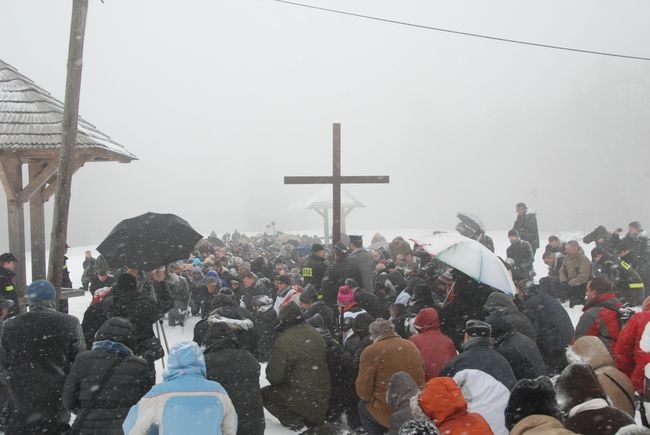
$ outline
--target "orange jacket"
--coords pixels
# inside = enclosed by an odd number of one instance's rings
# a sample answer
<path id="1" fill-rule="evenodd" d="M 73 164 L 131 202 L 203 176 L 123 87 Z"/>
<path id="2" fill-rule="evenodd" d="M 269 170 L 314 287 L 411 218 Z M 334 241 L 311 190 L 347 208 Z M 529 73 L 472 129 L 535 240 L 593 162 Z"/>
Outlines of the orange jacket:
<path id="1" fill-rule="evenodd" d="M 422 390 L 419 401 L 423 412 L 436 423 L 441 434 L 456 435 L 493 435 L 491 428 L 483 417 L 476 413 L 467 413 L 467 405 L 460 388 L 452 378 L 446 377 L 437 377 L 429 380 Z"/>

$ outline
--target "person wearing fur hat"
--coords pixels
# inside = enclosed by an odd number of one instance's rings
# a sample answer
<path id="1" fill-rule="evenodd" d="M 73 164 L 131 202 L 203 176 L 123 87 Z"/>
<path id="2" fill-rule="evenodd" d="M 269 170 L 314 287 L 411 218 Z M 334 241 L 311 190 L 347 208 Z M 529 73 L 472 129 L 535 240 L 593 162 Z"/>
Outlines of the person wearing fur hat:
<path id="1" fill-rule="evenodd" d="M 440 376 L 452 377 L 461 388 L 464 396 L 468 398 L 468 408 L 473 412 L 479 413 L 488 423 L 492 431 L 498 435 L 506 435 L 508 432 L 505 426 L 503 413 L 512 387 L 515 383 L 515 377 L 508 361 L 495 350 L 491 348 L 490 342 L 491 328 L 488 323 L 473 319 L 467 321 L 465 325 L 465 342 L 462 346 L 460 354 L 450 361 L 440 372 Z"/>
<path id="2" fill-rule="evenodd" d="M 6 321 L 1 341 L 1 362 L 7 378 L 7 384 L 11 397 L 12 408 L 5 432 L 7 434 L 26 434 L 61 433 L 67 429 L 71 413 L 63 407 L 62 392 L 66 377 L 77 355 L 86 349 L 84 338 L 78 318 L 55 311 L 56 290 L 52 284 L 45 280 L 38 280 L 31 283 L 27 289 L 29 312 L 22 313 Z"/>
<path id="3" fill-rule="evenodd" d="M 390 416 L 390 425 L 388 429 L 388 435 L 397 435 L 401 427 L 408 421 L 418 418 L 423 419 L 425 417 L 417 402 L 420 391 L 419 387 L 408 373 L 400 371 L 393 374 L 390 378 L 388 385 L 386 396 L 386 400 L 392 412 Z"/>
<path id="4" fill-rule="evenodd" d="M 597 337 L 602 340 L 610 353 L 615 347 L 621 328 L 619 320 L 619 309 L 623 306 L 613 293 L 611 283 L 604 277 L 596 277 L 587 283 L 586 302 L 583 308 L 583 314 L 580 318 L 575 330 L 575 337 L 578 338 L 589 335 Z"/>
<path id="5" fill-rule="evenodd" d="M 544 362 L 536 344 L 528 337 L 515 330 L 509 318 L 504 313 L 498 312 L 494 312 L 487 320 L 491 327 L 493 346 L 509 363 L 517 380 L 527 378 L 532 379 L 546 374 L 547 372 Z"/>
<path id="6" fill-rule="evenodd" d="M 77 434 L 122 435 L 122 423 L 129 410 L 155 383 L 155 373 L 150 367 L 146 360 L 134 355 L 132 350 L 135 345 L 135 327 L 125 318 L 113 317 L 106 321 L 97 332 L 92 349 L 78 355 L 66 380 L 63 391 L 63 399 L 65 407 L 77 415 L 74 425 Z M 109 375 L 101 389 L 97 389 L 98 378 L 110 371 Z"/>
<path id="7" fill-rule="evenodd" d="M 468 412 L 468 405 L 458 384 L 451 377 L 436 377 L 429 380 L 424 386 L 419 396 L 420 407 L 426 416 L 432 420 L 443 434 L 484 435 L 490 435 L 494 433 L 485 419 L 477 412 Z"/>
<path id="8" fill-rule="evenodd" d="M 563 370 L 556 383 L 556 391 L 560 408 L 567 416 L 564 423 L 565 428 L 581 434 L 615 435 L 620 428 L 627 425 L 634 424 L 634 419 L 626 413 L 609 405 L 606 394 L 598 381 L 596 374 L 590 366 L 585 364 L 571 364 Z"/>
<path id="9" fill-rule="evenodd" d="M 607 395 L 613 407 L 621 410 L 633 417 L 635 413 L 634 388 L 632 383 L 628 376 L 616 368 L 614 360 L 601 340 L 594 336 L 583 336 L 575 341 L 567 350 L 567 358 L 569 362 L 574 363 L 588 364 L 594 371 L 600 384 Z"/>
<path id="10" fill-rule="evenodd" d="M 360 399 L 358 410 L 361 422 L 364 429 L 371 435 L 383 434 L 390 425 L 390 419 L 391 411 L 386 399 L 387 386 L 391 376 L 398 371 L 403 371 L 409 374 L 418 386 L 424 384 L 424 363 L 418 349 L 413 343 L 398 336 L 395 332 L 392 322 L 384 319 L 378 319 L 369 325 L 369 332 L 373 343 L 364 350 L 361 356 L 358 376 L 355 383 L 357 395 Z"/>
<path id="11" fill-rule="evenodd" d="M 565 428 L 562 423 L 563 416 L 556 399 L 556 394 L 550 379 L 545 376 L 541 376 L 535 379 L 523 379 L 517 382 L 513 388 L 505 412 L 506 426 L 511 435 L 570 435 L 575 433 Z"/>
<path id="12" fill-rule="evenodd" d="M 263 388 L 262 393 L 264 405 L 269 412 L 279 419 L 281 424 L 295 430 L 304 426 L 313 427 L 323 424 L 328 409 L 331 387 L 329 374 L 327 369 L 325 340 L 315 329 L 304 321 L 300 307 L 292 301 L 280 310 L 280 323 L 278 327 L 280 334 L 272 351 L 266 369 L 266 377 L 270 385 Z"/>
<path id="13" fill-rule="evenodd" d="M 260 375 L 260 364 L 250 352 L 240 348 L 236 337 L 229 326 L 223 323 L 211 325 L 204 340 L 204 356 L 207 374 L 207 379 L 218 382 L 225 388 L 235 408 L 238 418 L 237 435 L 263 435 L 265 428 L 265 420 L 259 379 Z"/>
<path id="14" fill-rule="evenodd" d="M 417 314 L 413 325 L 417 333 L 408 339 L 415 344 L 423 358 L 425 365 L 425 379 L 428 380 L 437 376 L 444 366 L 453 358 L 457 355 L 456 349 L 452 340 L 440 332 L 440 323 L 438 312 L 433 308 L 425 308 Z"/>

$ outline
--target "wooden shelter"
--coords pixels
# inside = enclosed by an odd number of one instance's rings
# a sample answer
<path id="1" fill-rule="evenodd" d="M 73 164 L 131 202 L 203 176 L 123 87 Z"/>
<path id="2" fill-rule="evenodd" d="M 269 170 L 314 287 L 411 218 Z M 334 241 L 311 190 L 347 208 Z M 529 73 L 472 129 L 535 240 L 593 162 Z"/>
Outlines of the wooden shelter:
<path id="1" fill-rule="evenodd" d="M 306 208 L 315 211 L 323 218 L 324 224 L 324 241 L 327 246 L 330 242 L 330 238 L 329 229 L 330 225 L 329 216 L 329 210 L 333 210 L 333 201 L 330 187 L 325 187 L 314 196 L 307 201 Z M 365 207 L 365 205 L 342 188 L 341 190 L 341 233 L 346 234 L 346 218 L 353 209 Z"/>
<path id="2" fill-rule="evenodd" d="M 44 205 L 55 192 L 57 184 L 57 173 L 62 137 L 63 103 L 8 64 L 0 60 L 0 178 L 6 193 L 8 214 L 9 250 L 17 257 L 16 280 L 18 295 L 22 299 L 26 285 L 25 266 L 25 237 L 24 204 L 30 202 L 30 238 L 31 246 L 32 280 L 46 278 Z M 83 119 L 79 118 L 77 138 L 72 168 L 75 172 L 87 162 L 114 162 L 128 163 L 138 158 Z M 27 184 L 23 185 L 23 173 L 25 164 L 27 168 Z"/>

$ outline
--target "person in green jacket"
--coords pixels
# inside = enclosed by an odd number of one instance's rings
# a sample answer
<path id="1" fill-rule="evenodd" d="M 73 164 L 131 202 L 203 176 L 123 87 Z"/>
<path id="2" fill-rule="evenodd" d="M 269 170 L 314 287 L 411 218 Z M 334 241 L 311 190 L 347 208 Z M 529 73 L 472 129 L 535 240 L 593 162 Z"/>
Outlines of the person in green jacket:
<path id="1" fill-rule="evenodd" d="M 272 351 L 266 370 L 266 377 L 270 384 L 262 389 L 262 397 L 265 408 L 279 420 L 281 424 L 295 430 L 305 427 L 317 427 L 324 423 L 329 401 L 331 386 L 326 360 L 326 344 L 321 335 L 311 326 L 305 322 L 299 307 L 294 301 L 280 308 L 279 323 L 280 334 Z"/>

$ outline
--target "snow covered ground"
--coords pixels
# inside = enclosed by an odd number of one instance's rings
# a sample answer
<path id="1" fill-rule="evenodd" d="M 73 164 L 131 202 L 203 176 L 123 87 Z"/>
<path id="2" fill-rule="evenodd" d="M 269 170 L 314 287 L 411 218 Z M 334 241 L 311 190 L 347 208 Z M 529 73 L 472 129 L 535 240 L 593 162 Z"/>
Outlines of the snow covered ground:
<path id="1" fill-rule="evenodd" d="M 81 287 L 80 277 L 85 250 L 91 250 L 94 257 L 98 255 L 94 246 L 82 246 L 80 247 L 71 247 L 68 252 L 68 265 L 74 287 Z M 164 328 L 170 347 L 173 343 L 192 340 L 194 324 L 200 319 L 193 317 L 186 324 L 184 328 L 178 326 L 170 327 L 165 324 Z M 71 299 L 69 307 L 70 313 L 81 320 L 86 309 L 90 302 L 90 297 L 88 293 L 84 296 Z M 389 241 L 399 234 L 406 239 L 411 239 L 426 234 L 431 234 L 430 230 L 415 229 L 409 230 L 405 229 L 397 231 L 386 231 L 381 233 Z M 505 257 L 506 248 L 509 244 L 506 231 L 487 232 L 494 240 L 496 254 Z M 266 433 L 271 435 L 290 434 L 294 432 L 280 425 L 278 420 L 266 412 Z M 547 275 L 547 266 L 542 262 L 541 256 L 545 242 L 550 234 L 540 234 L 542 247 L 536 254 L 535 269 L 539 278 Z M 575 325 L 580 317 L 582 305 L 570 309 L 567 305 L 566 309 Z M 580 241 L 583 234 L 572 232 L 563 232 L 558 234 L 563 241 L 574 239 Z M 364 243 L 369 244 L 374 232 L 368 231 L 352 232 L 352 234 L 364 234 Z M 260 382 L 262 386 L 269 384 L 264 377 L 265 363 L 262 367 Z M 157 364 L 157 375 L 159 382 L 163 371 L 160 360 Z M 588 254 L 593 246 L 583 246 Z M 27 276 L 29 277 L 31 273 L 28 259 Z M 310 234 L 314 231 L 300 233 Z"/>

